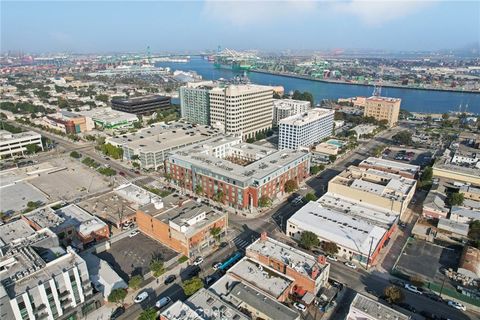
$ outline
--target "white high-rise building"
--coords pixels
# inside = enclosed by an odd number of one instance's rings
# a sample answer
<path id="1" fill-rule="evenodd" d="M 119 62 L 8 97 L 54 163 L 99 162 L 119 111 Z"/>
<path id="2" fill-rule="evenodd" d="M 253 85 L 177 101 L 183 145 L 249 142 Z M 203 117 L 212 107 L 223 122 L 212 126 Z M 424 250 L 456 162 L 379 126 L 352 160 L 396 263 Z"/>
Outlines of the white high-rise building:
<path id="1" fill-rule="evenodd" d="M 231 85 L 224 87 L 213 88 L 210 92 L 210 122 L 212 126 L 219 128 L 227 134 L 240 134 L 244 139 L 253 138 L 258 132 L 265 132 L 272 127 L 273 97 L 273 88 L 268 86 L 252 85 Z"/>
<path id="2" fill-rule="evenodd" d="M 292 149 L 307 148 L 311 146 L 332 134 L 334 118 L 334 110 L 318 108 L 315 108 L 301 114 L 296 115 L 280 120 L 279 125 L 279 149 Z"/>
<path id="3" fill-rule="evenodd" d="M 276 126 L 278 125 L 280 120 L 294 115 L 299 114 L 306 112 L 311 108 L 311 104 L 309 101 L 305 101 L 289 99 L 274 99 L 273 104 L 273 125 Z"/>

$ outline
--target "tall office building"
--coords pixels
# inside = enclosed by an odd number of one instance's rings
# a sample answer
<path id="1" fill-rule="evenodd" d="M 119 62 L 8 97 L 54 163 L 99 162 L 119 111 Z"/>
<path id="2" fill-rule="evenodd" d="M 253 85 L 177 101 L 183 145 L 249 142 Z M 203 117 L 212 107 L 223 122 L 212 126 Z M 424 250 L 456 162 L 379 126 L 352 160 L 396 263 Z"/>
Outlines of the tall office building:
<path id="1" fill-rule="evenodd" d="M 250 85 L 230 85 L 225 87 L 216 87 L 210 91 L 210 121 L 211 125 L 221 129 L 227 134 L 241 134 L 244 139 L 253 138 L 257 133 L 266 131 L 272 127 L 273 97 L 273 88 L 268 86 Z"/>
<path id="2" fill-rule="evenodd" d="M 329 109 L 315 108 L 301 114 L 296 115 L 280 120 L 279 125 L 279 149 L 292 149 L 307 148 L 311 146 L 332 134 L 334 117 L 334 111 Z"/>
<path id="3" fill-rule="evenodd" d="M 155 95 L 150 95 L 148 96 L 144 96 L 128 98 L 120 98 L 111 100 L 111 106 L 113 110 L 121 111 L 138 115 L 149 115 L 158 110 L 161 109 L 167 108 L 171 106 L 171 98 L 163 96 Z"/>
<path id="4" fill-rule="evenodd" d="M 214 83 L 211 81 L 202 81 L 204 82 L 188 83 L 187 85 L 180 88 L 181 117 L 189 122 L 204 125 L 210 125 L 210 104 L 209 91 L 214 87 Z"/>
<path id="5" fill-rule="evenodd" d="M 365 103 L 364 112 L 365 117 L 369 116 L 374 118 L 379 121 L 386 120 L 389 127 L 392 127 L 396 125 L 398 121 L 401 102 L 401 99 L 397 98 L 392 98 L 376 96 L 373 96 L 366 99 Z"/>
<path id="6" fill-rule="evenodd" d="M 273 104 L 273 125 L 276 126 L 278 125 L 280 120 L 294 115 L 303 113 L 307 111 L 312 107 L 309 101 L 305 101 L 289 99 L 274 99 Z"/>

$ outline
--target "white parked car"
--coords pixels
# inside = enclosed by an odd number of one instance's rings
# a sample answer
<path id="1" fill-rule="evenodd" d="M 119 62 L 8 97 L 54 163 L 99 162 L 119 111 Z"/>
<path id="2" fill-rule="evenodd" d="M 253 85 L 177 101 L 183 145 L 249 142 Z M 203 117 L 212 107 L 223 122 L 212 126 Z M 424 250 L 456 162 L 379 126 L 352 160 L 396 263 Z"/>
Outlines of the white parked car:
<path id="1" fill-rule="evenodd" d="M 144 291 L 140 293 L 135 297 L 134 302 L 136 303 L 140 303 L 147 299 L 148 297 L 148 292 Z"/>
<path id="2" fill-rule="evenodd" d="M 132 231 L 129 235 L 129 237 L 133 237 L 139 234 L 140 232 L 137 230 Z"/>
<path id="3" fill-rule="evenodd" d="M 417 287 L 409 284 L 405 284 L 404 288 L 411 292 L 418 294 L 423 294 Z"/>
<path id="4" fill-rule="evenodd" d="M 223 263 L 219 262 L 217 263 L 213 266 L 214 271 L 215 270 L 218 270 L 222 264 Z"/>
<path id="5" fill-rule="evenodd" d="M 295 302 L 294 305 L 294 307 L 298 310 L 302 312 L 305 312 L 307 309 L 305 305 L 301 304 L 302 303 Z"/>
<path id="6" fill-rule="evenodd" d="M 466 307 L 462 304 L 455 301 L 449 300 L 448 299 L 447 303 L 449 306 L 459 310 L 466 311 Z"/>
<path id="7" fill-rule="evenodd" d="M 198 257 L 194 260 L 193 265 L 197 265 L 197 266 L 201 264 L 201 262 L 202 264 L 204 260 L 203 257 L 199 256 L 201 257 Z"/>
<path id="8" fill-rule="evenodd" d="M 347 267 L 354 269 L 358 268 L 357 267 L 356 265 L 351 262 L 348 261 L 344 263 Z"/>
<path id="9" fill-rule="evenodd" d="M 337 257 L 332 255 L 327 255 L 327 259 L 333 261 L 338 261 Z"/>

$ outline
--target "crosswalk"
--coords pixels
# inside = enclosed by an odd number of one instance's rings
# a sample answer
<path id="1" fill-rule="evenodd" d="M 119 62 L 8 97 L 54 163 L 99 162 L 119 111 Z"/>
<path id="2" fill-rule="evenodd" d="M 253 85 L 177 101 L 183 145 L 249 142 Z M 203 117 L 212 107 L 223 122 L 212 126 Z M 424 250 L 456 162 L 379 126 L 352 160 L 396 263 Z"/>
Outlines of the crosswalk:
<path id="1" fill-rule="evenodd" d="M 252 242 L 247 241 L 247 240 L 237 237 L 232 240 L 235 245 L 238 249 L 243 249 L 247 247 Z"/>

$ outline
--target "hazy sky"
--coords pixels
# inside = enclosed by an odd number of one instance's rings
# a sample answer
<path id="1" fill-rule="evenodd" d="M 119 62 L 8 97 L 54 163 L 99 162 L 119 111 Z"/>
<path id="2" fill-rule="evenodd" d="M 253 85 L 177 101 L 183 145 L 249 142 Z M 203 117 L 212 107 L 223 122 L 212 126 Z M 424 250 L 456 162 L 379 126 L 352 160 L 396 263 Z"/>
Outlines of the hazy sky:
<path id="1" fill-rule="evenodd" d="M 76 2 L 67 0 L 47 2 L 1 1 L 1 50 L 21 50 L 27 52 L 49 52 L 60 51 L 85 52 L 144 51 L 149 44 L 152 52 L 215 49 L 218 45 L 236 49 L 256 49 L 267 50 L 357 48 L 403 50 L 426 50 L 463 47 L 480 41 L 480 1 L 365 1 L 361 0 L 341 1 L 144 1 L 90 1 Z"/>

